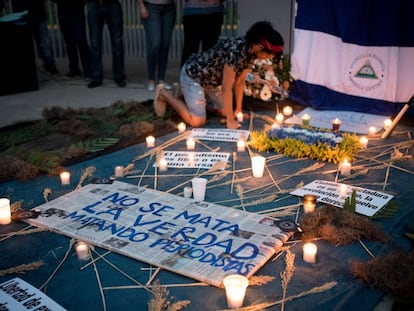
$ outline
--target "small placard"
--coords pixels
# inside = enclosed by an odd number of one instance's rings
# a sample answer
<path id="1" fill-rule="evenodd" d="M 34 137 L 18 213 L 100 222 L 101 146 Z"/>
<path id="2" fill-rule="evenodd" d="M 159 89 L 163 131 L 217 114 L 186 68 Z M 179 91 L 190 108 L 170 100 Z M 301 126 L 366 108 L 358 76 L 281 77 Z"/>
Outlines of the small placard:
<path id="1" fill-rule="evenodd" d="M 193 128 L 191 133 L 192 138 L 202 140 L 219 141 L 232 142 L 236 142 L 242 139 L 247 140 L 249 136 L 249 131 L 245 130 L 230 129 L 226 129 L 218 128 L 220 129 L 202 128 Z"/>
<path id="2" fill-rule="evenodd" d="M 60 306 L 54 301 L 32 285 L 19 278 L 14 278 L 0 284 L 0 310 L 20 311 L 29 310 L 43 310 L 64 311 L 67 310 Z"/>
<path id="3" fill-rule="evenodd" d="M 224 163 L 221 169 L 225 169 L 225 164 L 227 163 L 231 153 L 209 152 L 197 152 L 175 151 L 163 151 L 163 157 L 167 162 L 167 168 L 194 168 L 209 169 L 213 167 L 218 161 Z"/>
<path id="4" fill-rule="evenodd" d="M 367 189 L 329 181 L 316 180 L 302 187 L 291 192 L 290 194 L 300 196 L 311 194 L 317 196 L 317 201 L 338 207 L 343 207 L 346 198 L 350 197 L 354 189 L 356 192 L 356 212 L 368 216 L 372 216 L 392 199 L 393 196 L 379 191 Z"/>

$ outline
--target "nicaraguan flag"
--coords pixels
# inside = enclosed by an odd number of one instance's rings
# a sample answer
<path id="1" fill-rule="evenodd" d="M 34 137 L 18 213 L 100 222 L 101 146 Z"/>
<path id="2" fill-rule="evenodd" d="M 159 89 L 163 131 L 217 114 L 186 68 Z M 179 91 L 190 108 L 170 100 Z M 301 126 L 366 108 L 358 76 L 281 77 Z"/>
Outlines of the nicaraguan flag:
<path id="1" fill-rule="evenodd" d="M 397 113 L 401 108 L 414 94 L 414 0 L 297 0 L 297 14 L 295 22 L 294 49 L 291 59 L 291 74 L 295 81 L 291 91 L 291 98 L 302 105 L 324 110 L 348 110 L 383 115 L 392 115 Z"/>

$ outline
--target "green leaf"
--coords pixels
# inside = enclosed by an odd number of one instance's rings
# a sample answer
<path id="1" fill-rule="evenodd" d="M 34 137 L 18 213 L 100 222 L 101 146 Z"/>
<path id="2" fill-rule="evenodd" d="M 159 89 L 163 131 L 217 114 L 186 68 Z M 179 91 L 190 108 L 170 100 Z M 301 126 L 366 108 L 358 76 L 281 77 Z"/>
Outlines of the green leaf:
<path id="1" fill-rule="evenodd" d="M 94 153 L 99 152 L 104 150 L 118 143 L 119 139 L 118 138 L 104 137 L 106 138 L 101 138 L 93 139 L 81 142 L 78 146 L 82 147 L 87 151 L 85 152 Z"/>

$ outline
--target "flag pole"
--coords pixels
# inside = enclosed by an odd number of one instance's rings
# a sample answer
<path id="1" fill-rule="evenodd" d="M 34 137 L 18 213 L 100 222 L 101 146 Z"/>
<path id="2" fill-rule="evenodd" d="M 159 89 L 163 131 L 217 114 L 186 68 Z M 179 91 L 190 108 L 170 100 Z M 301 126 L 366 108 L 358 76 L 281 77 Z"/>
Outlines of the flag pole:
<path id="1" fill-rule="evenodd" d="M 385 130 L 381 137 L 383 139 L 388 138 L 391 133 L 397 125 L 400 120 L 408 109 L 413 105 L 414 99 L 414 95 L 403 107 L 396 117 L 394 119 L 390 127 Z"/>

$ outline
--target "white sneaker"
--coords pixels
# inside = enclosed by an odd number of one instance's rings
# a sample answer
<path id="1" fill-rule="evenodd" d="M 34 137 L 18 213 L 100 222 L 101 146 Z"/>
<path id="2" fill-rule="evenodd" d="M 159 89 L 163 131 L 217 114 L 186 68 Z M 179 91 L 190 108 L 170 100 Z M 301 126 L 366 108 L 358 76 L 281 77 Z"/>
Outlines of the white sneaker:
<path id="1" fill-rule="evenodd" d="M 147 86 L 147 90 L 151 92 L 153 92 L 155 89 L 155 83 L 153 82 L 149 82 Z"/>
<path id="2" fill-rule="evenodd" d="M 165 89 L 170 90 L 172 89 L 172 86 L 164 81 L 162 79 L 161 81 L 160 79 L 159 84 L 162 84 L 163 85 Z"/>
<path id="3" fill-rule="evenodd" d="M 159 117 L 161 117 L 165 115 L 167 103 L 160 98 L 161 96 L 160 91 L 165 88 L 164 84 L 158 84 L 155 90 L 154 102 L 153 102 L 155 114 Z"/>

